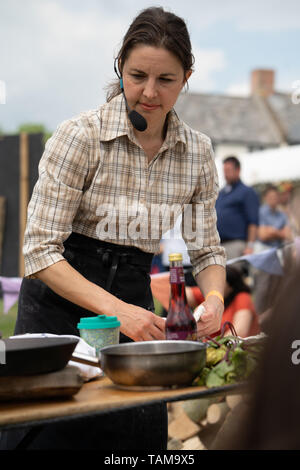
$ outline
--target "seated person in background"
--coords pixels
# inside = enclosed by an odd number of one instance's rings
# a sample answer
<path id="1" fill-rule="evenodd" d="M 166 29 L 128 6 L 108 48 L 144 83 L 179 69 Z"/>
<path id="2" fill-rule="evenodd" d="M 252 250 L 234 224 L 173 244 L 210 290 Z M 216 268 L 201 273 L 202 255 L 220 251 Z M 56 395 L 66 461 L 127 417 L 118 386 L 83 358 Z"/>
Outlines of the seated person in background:
<path id="1" fill-rule="evenodd" d="M 251 297 L 250 289 L 244 282 L 239 270 L 229 264 L 226 268 L 226 280 L 224 301 L 225 307 L 222 319 L 222 325 L 228 321 L 232 323 L 238 336 L 243 337 L 251 336 L 260 333 L 259 323 Z M 191 307 L 195 308 L 202 303 L 204 299 L 200 290 L 198 287 L 186 287 L 186 293 L 188 302 Z M 226 327 L 225 334 L 231 334 L 230 330 Z M 210 336 L 218 336 L 221 330 Z"/>
<path id="2" fill-rule="evenodd" d="M 291 240 L 291 232 L 288 223 L 288 219 L 285 213 L 279 210 L 279 193 L 277 188 L 273 186 L 268 186 L 263 194 L 263 198 L 264 204 L 260 207 L 259 214 L 258 240 L 256 243 L 256 252 L 274 248 L 278 249 L 283 247 L 285 242 Z M 254 303 L 257 314 L 260 315 L 268 309 L 273 299 L 269 295 L 276 287 L 280 281 L 280 277 L 268 273 L 263 271 L 257 271 L 254 276 Z"/>
<path id="3" fill-rule="evenodd" d="M 292 240 L 293 239 L 300 236 L 300 219 L 299 215 L 300 199 L 300 188 L 297 186 L 294 187 L 291 183 L 285 182 L 287 183 L 281 183 L 278 188 L 279 194 L 279 204 L 278 209 L 284 213 L 287 217 L 288 223 L 290 228 Z"/>
<path id="4" fill-rule="evenodd" d="M 291 238 L 290 230 L 288 224 L 288 219 L 285 213 L 279 210 L 279 193 L 276 187 L 272 186 L 268 186 L 263 195 L 264 197 L 264 203 L 259 210 L 259 218 L 258 239 L 265 245 L 265 248 L 272 247 L 280 248 L 283 243 Z"/>

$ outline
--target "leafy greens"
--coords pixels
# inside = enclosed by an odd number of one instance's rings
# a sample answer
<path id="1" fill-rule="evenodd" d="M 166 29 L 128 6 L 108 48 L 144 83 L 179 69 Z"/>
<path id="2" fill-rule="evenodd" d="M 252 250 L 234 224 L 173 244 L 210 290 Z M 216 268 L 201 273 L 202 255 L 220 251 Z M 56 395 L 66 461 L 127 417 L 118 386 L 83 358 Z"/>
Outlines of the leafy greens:
<path id="1" fill-rule="evenodd" d="M 198 377 L 194 380 L 194 385 L 204 385 L 210 388 L 217 387 L 242 381 L 247 379 L 255 370 L 261 353 L 263 343 L 259 341 L 248 342 L 237 336 L 234 326 L 230 322 L 226 322 L 223 326 L 220 336 L 214 338 L 208 337 L 206 353 L 207 353 L 206 364 Z M 223 335 L 228 325 L 232 334 L 227 336 Z"/>

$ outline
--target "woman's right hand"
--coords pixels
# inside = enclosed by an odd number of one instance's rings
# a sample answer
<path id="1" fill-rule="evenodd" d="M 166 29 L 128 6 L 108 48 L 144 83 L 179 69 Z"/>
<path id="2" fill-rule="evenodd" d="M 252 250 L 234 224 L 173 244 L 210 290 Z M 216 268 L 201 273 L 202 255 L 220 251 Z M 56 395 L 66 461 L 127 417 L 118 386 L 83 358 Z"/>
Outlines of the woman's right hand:
<path id="1" fill-rule="evenodd" d="M 121 332 L 135 341 L 165 340 L 165 319 L 147 310 L 140 307 L 122 302 L 121 306 L 116 314 L 121 324 L 120 330 Z"/>

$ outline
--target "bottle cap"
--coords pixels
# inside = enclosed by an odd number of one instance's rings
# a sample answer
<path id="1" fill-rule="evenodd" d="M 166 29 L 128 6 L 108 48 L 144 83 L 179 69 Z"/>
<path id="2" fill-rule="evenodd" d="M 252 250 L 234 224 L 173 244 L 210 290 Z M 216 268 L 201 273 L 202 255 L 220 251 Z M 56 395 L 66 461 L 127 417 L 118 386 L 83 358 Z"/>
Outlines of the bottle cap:
<path id="1" fill-rule="evenodd" d="M 98 315 L 99 316 L 91 317 L 85 317 L 80 319 L 80 323 L 77 326 L 78 329 L 96 329 L 111 328 L 115 328 L 120 326 L 120 322 L 118 320 L 116 316 L 112 316 Z"/>
<path id="2" fill-rule="evenodd" d="M 183 257 L 181 253 L 172 253 L 170 254 L 169 255 L 169 259 L 170 263 L 172 261 L 182 261 L 183 259 Z"/>

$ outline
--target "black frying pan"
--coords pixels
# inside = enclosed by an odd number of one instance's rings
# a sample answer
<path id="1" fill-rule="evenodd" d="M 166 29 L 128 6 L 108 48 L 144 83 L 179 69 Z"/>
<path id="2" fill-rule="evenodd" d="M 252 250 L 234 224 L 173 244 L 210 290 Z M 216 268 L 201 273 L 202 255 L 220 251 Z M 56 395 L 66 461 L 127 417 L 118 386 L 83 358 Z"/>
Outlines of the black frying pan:
<path id="1" fill-rule="evenodd" d="M 1 350 L 1 359 L 3 359 L 3 342 L 5 351 L 5 364 L 0 364 L 0 376 L 21 376 L 34 375 L 53 372 L 63 369 L 68 363 L 79 340 L 75 338 L 43 337 L 45 338 L 14 338 L 2 339 Z"/>

